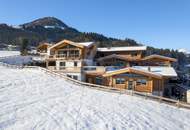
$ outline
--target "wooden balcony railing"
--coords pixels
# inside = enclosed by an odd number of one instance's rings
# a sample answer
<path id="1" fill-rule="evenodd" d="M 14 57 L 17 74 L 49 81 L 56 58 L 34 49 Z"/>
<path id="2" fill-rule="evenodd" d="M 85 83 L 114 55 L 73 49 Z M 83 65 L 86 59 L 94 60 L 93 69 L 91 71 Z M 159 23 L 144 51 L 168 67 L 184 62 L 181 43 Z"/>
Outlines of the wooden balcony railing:
<path id="1" fill-rule="evenodd" d="M 77 55 L 66 55 L 62 54 L 58 54 L 56 55 L 49 55 L 48 58 L 51 59 L 81 59 L 81 56 Z"/>
<path id="2" fill-rule="evenodd" d="M 55 67 L 57 66 L 48 66 L 48 69 L 52 71 L 56 71 L 67 72 L 73 72 L 80 73 L 82 71 L 80 67 L 67 67 L 61 66 L 58 68 Z"/>

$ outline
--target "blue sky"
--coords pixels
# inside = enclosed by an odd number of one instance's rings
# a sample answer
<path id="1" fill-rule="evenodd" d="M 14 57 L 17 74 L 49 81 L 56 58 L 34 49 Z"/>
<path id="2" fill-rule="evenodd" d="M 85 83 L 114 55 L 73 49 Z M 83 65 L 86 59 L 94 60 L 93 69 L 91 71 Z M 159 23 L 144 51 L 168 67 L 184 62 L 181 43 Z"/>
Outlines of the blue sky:
<path id="1" fill-rule="evenodd" d="M 110 37 L 120 38 L 122 39 L 127 38 L 125 37 L 134 39 L 139 42 L 148 45 L 160 48 L 185 48 L 190 49 L 190 0 L 0 0 L 0 23 L 6 23 L 15 25 L 20 24 L 31 21 L 38 18 L 46 16 L 53 16 L 58 18 L 65 22 L 68 25 L 78 29 L 79 31 L 88 32 L 95 32 L 103 34 Z"/>

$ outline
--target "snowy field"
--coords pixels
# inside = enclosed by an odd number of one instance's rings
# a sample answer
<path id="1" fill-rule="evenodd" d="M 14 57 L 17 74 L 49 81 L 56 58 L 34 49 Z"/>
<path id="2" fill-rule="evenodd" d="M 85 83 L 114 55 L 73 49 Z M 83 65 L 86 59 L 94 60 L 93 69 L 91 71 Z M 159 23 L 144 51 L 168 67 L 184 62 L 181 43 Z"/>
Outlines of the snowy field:
<path id="1" fill-rule="evenodd" d="M 31 62 L 32 62 L 32 57 L 30 56 L 20 56 L 19 57 L 20 53 L 19 51 L 0 51 L 0 62 L 3 62 L 9 64 L 16 65 L 20 65 L 27 64 Z M 8 58 L 3 58 L 3 57 L 7 57 Z"/>
<path id="2" fill-rule="evenodd" d="M 18 51 L 0 51 L 0 57 L 12 56 L 16 55 L 20 55 L 20 52 Z"/>
<path id="3" fill-rule="evenodd" d="M 17 69 L 10 69 L 0 66 L 0 130 L 149 130 L 147 129 L 155 130 L 190 130 L 190 111 L 185 109 L 181 109 L 141 98 L 133 96 L 122 95 L 114 93 L 104 92 L 72 84 L 63 79 L 50 76 L 38 70 L 24 69 L 21 70 Z"/>

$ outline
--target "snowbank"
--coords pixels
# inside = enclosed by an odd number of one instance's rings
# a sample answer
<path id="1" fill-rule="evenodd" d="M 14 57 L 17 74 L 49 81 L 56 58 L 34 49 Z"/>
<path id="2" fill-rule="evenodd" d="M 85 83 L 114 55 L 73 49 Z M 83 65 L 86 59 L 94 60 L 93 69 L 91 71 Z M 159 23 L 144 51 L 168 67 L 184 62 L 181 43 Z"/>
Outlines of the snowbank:
<path id="1" fill-rule="evenodd" d="M 165 129 L 166 130 L 189 130 L 190 126 L 190 111 L 185 109 L 180 109 L 164 104 L 160 104 L 156 102 L 133 96 L 122 95 L 114 93 L 104 92 L 69 83 L 63 79 L 50 76 L 38 70 L 26 69 L 9 69 L 0 66 L 0 129 L 7 130 L 74 130 L 78 129 L 83 130 L 140 130 L 144 129 L 159 130 Z"/>

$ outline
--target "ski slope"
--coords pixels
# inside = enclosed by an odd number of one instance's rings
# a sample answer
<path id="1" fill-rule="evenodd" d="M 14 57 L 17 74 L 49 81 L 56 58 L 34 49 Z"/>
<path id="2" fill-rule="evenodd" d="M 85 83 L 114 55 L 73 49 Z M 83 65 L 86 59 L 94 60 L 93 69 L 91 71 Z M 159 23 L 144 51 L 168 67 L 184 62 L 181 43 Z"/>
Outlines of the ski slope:
<path id="1" fill-rule="evenodd" d="M 0 66 L 0 130 L 150 130 L 190 130 L 190 110 L 180 109 L 153 101 L 133 96 L 119 94 L 115 93 L 105 92 L 88 88 L 83 86 L 78 86 L 58 77 L 53 77 L 36 69 L 10 69 Z"/>

